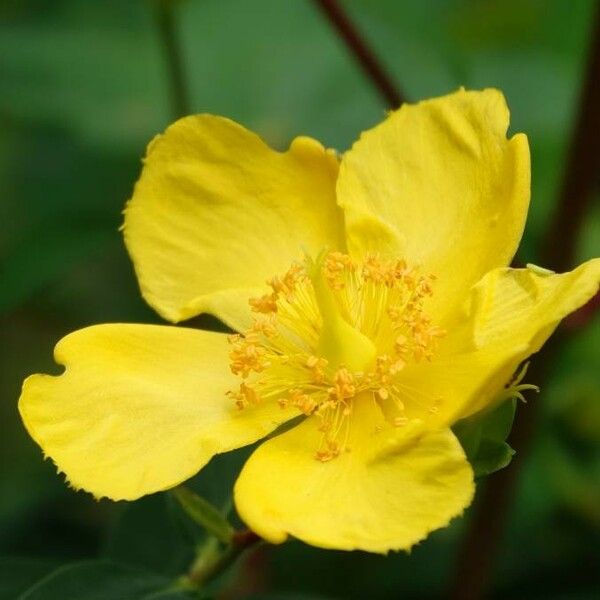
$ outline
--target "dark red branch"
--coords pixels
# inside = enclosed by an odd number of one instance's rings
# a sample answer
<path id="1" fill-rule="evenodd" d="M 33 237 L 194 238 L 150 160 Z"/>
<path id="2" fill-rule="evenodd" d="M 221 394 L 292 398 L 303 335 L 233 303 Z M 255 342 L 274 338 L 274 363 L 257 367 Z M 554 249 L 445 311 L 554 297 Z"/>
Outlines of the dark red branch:
<path id="1" fill-rule="evenodd" d="M 546 234 L 540 254 L 541 265 L 560 271 L 572 268 L 575 258 L 578 236 L 600 174 L 600 4 L 598 4 L 593 28 L 589 58 L 567 165 L 553 221 Z M 513 464 L 490 478 L 482 489 L 472 515 L 468 530 L 459 553 L 453 586 L 450 597 L 459 600 L 477 600 L 485 597 L 496 557 L 500 547 L 514 498 L 522 466 L 530 446 L 540 407 L 539 401 L 534 401 L 520 411 L 510 437 L 510 443 L 518 452 Z M 600 306 L 597 297 L 571 317 L 534 358 L 528 374 L 528 381 L 539 384 L 547 380 L 564 341 L 579 329 L 574 324 L 585 325 Z"/>
<path id="2" fill-rule="evenodd" d="M 543 265 L 558 271 L 567 270 L 573 266 L 578 238 L 587 210 L 592 198 L 592 191 L 600 182 L 600 5 L 596 11 L 596 17 L 592 37 L 588 66 L 580 101 L 580 105 L 557 207 L 542 248 Z"/>
<path id="3" fill-rule="evenodd" d="M 371 48 L 367 43 L 341 5 L 337 0 L 314 0 L 336 32 L 346 45 L 367 76 L 390 108 L 397 108 L 405 101 L 403 96 Z"/>
<path id="4" fill-rule="evenodd" d="M 211 559 L 196 561 L 192 566 L 185 579 L 185 583 L 192 589 L 200 589 L 229 568 L 238 558 L 242 554 L 247 550 L 263 541 L 262 538 L 252 531 L 247 529 L 240 531 L 236 531 L 233 536 L 230 545 L 219 555 Z"/>
<path id="5" fill-rule="evenodd" d="M 452 589 L 449 598 L 456 600 L 479 600 L 486 597 L 498 552 L 502 543 L 524 460 L 529 451 L 539 412 L 539 399 L 535 398 L 528 404 L 520 408 L 509 439 L 510 445 L 518 451 L 510 466 L 494 474 L 484 484 L 480 483 L 480 488 L 476 504 L 459 552 Z M 564 332 L 557 332 L 554 337 L 534 358 L 527 374 L 527 381 L 536 384 L 547 380 L 557 356 Z"/>

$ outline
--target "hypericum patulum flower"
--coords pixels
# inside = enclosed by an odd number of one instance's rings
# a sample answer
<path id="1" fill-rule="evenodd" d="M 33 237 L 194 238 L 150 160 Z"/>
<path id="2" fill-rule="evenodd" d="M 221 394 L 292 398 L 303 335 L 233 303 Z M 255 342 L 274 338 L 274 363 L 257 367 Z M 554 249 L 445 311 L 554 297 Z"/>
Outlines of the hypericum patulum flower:
<path id="1" fill-rule="evenodd" d="M 96 325 L 72 333 L 56 344 L 55 359 L 67 368 L 61 376 L 35 375 L 25 381 L 19 407 L 28 431 L 74 487 L 114 499 L 132 499 L 177 485 L 199 471 L 213 456 L 257 441 L 274 432 L 249 458 L 234 487 L 235 505 L 245 524 L 272 543 L 283 542 L 289 534 L 316 546 L 382 552 L 410 547 L 463 511 L 474 495 L 473 471 L 450 427 L 456 421 L 494 406 L 520 363 L 540 348 L 562 318 L 583 304 L 598 290 L 600 260 L 594 259 L 563 275 L 536 268 L 508 269 L 522 235 L 530 196 L 530 162 L 526 135 L 506 137 L 509 115 L 502 93 L 494 90 L 460 92 L 400 108 L 366 133 L 341 157 L 307 137 L 296 138 L 287 152 L 275 152 L 252 133 L 228 119 L 204 114 L 179 120 L 150 143 L 141 176 L 125 212 L 124 235 L 144 297 L 164 318 L 175 323 L 208 311 L 240 333 L 232 336 L 182 327 L 123 324 Z"/>

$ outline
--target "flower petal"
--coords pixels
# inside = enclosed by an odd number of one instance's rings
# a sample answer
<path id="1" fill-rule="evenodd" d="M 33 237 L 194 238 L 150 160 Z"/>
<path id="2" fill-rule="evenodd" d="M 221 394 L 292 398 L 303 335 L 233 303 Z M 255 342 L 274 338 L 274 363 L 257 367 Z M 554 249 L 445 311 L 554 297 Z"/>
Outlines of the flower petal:
<path id="1" fill-rule="evenodd" d="M 235 503 L 240 516 L 250 528 L 272 543 L 284 542 L 289 534 L 315 546 L 347 550 L 358 549 L 380 553 L 409 548 L 435 529 L 445 526 L 471 502 L 474 489 L 472 471 L 458 442 L 448 429 L 420 436 L 405 435 L 402 429 L 388 426 L 370 398 L 361 398 L 356 400 L 349 437 L 350 450 L 327 462 L 319 462 L 314 456 L 321 438 L 317 417 L 311 417 L 295 428 L 262 444 L 252 455 L 243 469 L 235 487 Z"/>
<path id="2" fill-rule="evenodd" d="M 335 201 L 335 185 L 338 169 L 338 159 L 313 139 L 303 137 L 295 139 L 286 153 L 271 150 L 259 137 L 228 119 L 209 115 L 200 115 L 180 119 L 149 145 L 142 173 L 125 213 L 124 234 L 127 247 L 134 263 L 143 296 L 164 318 L 176 322 L 208 311 L 240 331 L 248 325 L 248 297 L 262 293 L 266 279 L 286 270 L 292 261 L 301 257 L 303 249 L 315 253 L 325 246 L 336 248 L 343 246 L 342 215 Z"/>
<path id="3" fill-rule="evenodd" d="M 449 335 L 448 345 L 432 363 L 409 367 L 403 375 L 403 383 L 411 389 L 418 388 L 421 394 L 442 400 L 439 417 L 445 425 L 486 408 L 493 404 L 521 362 L 540 349 L 562 319 L 583 305 L 597 293 L 600 283 L 600 259 L 594 259 L 583 264 L 571 272 L 556 274 L 534 267 L 522 269 L 497 269 L 487 274 L 473 289 L 461 327 Z M 434 426 L 439 427 L 441 422 L 434 420 Z"/>
<path id="4" fill-rule="evenodd" d="M 176 485 L 193 475 L 216 454 L 254 442 L 294 415 L 274 405 L 238 411 L 224 393 L 237 386 L 236 379 L 228 370 L 228 346 L 225 335 L 183 328 L 143 325 L 108 324 L 79 330 L 62 339 L 55 348 L 55 360 L 67 368 L 61 376 L 33 375 L 25 381 L 19 404 L 21 415 L 30 434 L 74 486 L 92 492 L 95 496 L 129 500 Z"/>
<path id="5" fill-rule="evenodd" d="M 404 105 L 373 129 L 364 133 L 342 160 L 337 188 L 339 204 L 344 208 L 349 248 L 354 252 L 372 251 L 398 255 L 438 276 L 433 310 L 439 318 L 453 309 L 462 296 L 490 269 L 507 265 L 515 253 L 523 231 L 530 195 L 530 165 L 527 138 L 522 133 L 506 140 L 509 114 L 503 95 L 493 88 L 478 92 L 461 90 L 455 93 L 413 105 Z"/>

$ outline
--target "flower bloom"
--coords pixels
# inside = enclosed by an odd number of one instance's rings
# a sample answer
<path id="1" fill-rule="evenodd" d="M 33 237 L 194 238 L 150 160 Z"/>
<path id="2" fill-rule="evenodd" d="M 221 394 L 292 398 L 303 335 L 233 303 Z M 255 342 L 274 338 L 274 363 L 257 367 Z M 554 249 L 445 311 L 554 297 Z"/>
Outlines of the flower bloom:
<path id="1" fill-rule="evenodd" d="M 213 456 L 273 435 L 255 450 L 241 472 L 234 490 L 236 508 L 247 525 L 270 542 L 282 542 L 290 535 L 320 547 L 380 552 L 408 548 L 461 513 L 474 497 L 473 471 L 450 427 L 456 421 L 494 406 L 519 364 L 539 349 L 561 320 L 596 293 L 600 277 L 600 260 L 594 259 L 563 275 L 536 268 L 508 269 L 522 235 L 530 196 L 530 165 L 527 139 L 522 133 L 506 139 L 509 115 L 503 96 L 497 91 L 460 92 L 401 108 L 365 134 L 340 158 L 311 138 L 297 137 L 286 152 L 275 152 L 243 127 L 219 116 L 199 115 L 178 121 L 150 143 L 141 176 L 125 212 L 124 235 L 144 297 L 166 320 L 177 322 L 208 311 L 239 332 L 233 336 L 181 327 L 123 324 L 96 325 L 72 333 L 56 344 L 55 359 L 67 368 L 60 376 L 34 375 L 25 381 L 19 407 L 28 432 L 75 487 L 115 499 L 132 499 L 177 485 L 200 470 Z"/>

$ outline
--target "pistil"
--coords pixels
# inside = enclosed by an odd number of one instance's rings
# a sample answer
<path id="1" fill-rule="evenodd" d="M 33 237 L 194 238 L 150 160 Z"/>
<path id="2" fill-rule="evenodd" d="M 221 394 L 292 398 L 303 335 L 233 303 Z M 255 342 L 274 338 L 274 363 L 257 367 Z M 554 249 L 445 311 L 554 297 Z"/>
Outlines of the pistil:
<path id="1" fill-rule="evenodd" d="M 376 347 L 370 339 L 348 323 L 342 314 L 331 289 L 331 279 L 326 281 L 323 271 L 323 254 L 314 263 L 310 261 L 308 267 L 317 305 L 323 322 L 317 349 L 318 354 L 326 359 L 334 369 L 344 367 L 356 372 L 363 372 L 369 369 L 374 363 L 377 352 Z"/>

